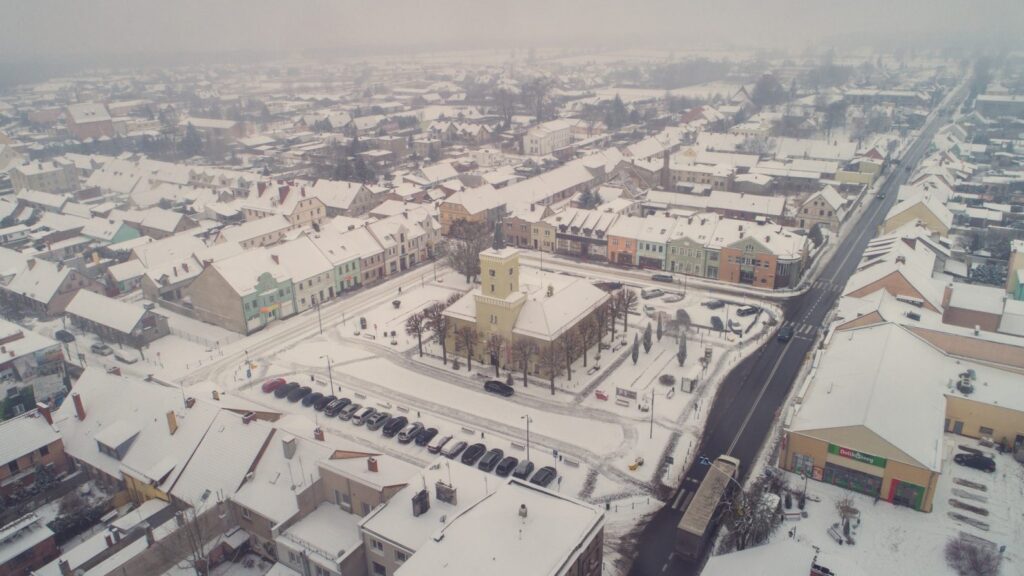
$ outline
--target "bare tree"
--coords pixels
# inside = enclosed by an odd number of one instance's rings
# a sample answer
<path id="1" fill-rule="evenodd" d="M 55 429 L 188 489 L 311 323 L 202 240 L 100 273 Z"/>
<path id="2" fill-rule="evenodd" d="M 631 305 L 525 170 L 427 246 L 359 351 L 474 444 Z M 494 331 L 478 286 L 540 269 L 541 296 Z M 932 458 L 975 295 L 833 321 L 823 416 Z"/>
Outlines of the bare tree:
<path id="1" fill-rule="evenodd" d="M 529 363 L 532 356 L 537 352 L 537 348 L 534 342 L 526 338 L 520 338 L 513 341 L 511 348 L 512 357 L 515 364 L 521 368 L 522 372 L 524 388 L 527 386 L 527 379 Z"/>
<path id="2" fill-rule="evenodd" d="M 473 352 L 478 339 L 478 333 L 475 327 L 470 325 L 465 325 L 460 327 L 456 328 L 455 332 L 458 348 L 466 354 L 467 366 L 467 371 L 471 371 Z"/>
<path id="3" fill-rule="evenodd" d="M 962 533 L 959 537 L 950 539 L 947 543 L 944 551 L 947 564 L 961 576 L 995 576 L 999 573 L 1002 557 L 993 545 L 989 545 L 966 538 Z"/>
<path id="4" fill-rule="evenodd" d="M 608 316 L 607 320 L 611 333 L 611 341 L 614 342 L 616 334 L 616 325 L 620 311 L 621 313 L 622 300 L 619 293 L 613 293 L 607 304 L 608 310 Z"/>
<path id="5" fill-rule="evenodd" d="M 577 325 L 576 330 L 581 347 L 583 360 L 583 366 L 586 367 L 588 360 L 588 349 L 598 338 L 598 321 L 592 316 L 585 319 Z"/>
<path id="6" fill-rule="evenodd" d="M 160 555 L 166 562 L 174 562 L 177 568 L 193 572 L 197 576 L 204 576 L 209 573 L 210 565 L 209 555 L 220 539 L 221 529 L 215 524 L 220 516 L 211 512 L 205 514 L 198 512 L 194 506 L 189 506 L 177 512 L 174 520 L 177 524 L 176 531 L 157 541 Z M 224 506 L 221 502 L 216 506 Z"/>
<path id="7" fill-rule="evenodd" d="M 447 337 L 450 325 L 450 320 L 444 313 L 446 306 L 441 303 L 435 303 L 424 310 L 426 328 L 432 332 L 437 339 L 441 347 L 443 364 L 447 365 Z"/>
<path id="8" fill-rule="evenodd" d="M 561 348 L 564 355 L 565 363 L 567 374 L 567 379 L 572 380 L 572 363 L 576 356 L 580 345 L 580 340 L 578 335 L 575 330 L 569 330 L 564 333 L 561 338 Z"/>
<path id="9" fill-rule="evenodd" d="M 500 376 L 500 363 L 501 355 L 505 348 L 506 342 L 502 336 L 498 334 L 493 334 L 487 339 L 486 344 L 487 350 L 493 362 L 496 376 Z"/>
<path id="10" fill-rule="evenodd" d="M 687 355 L 686 340 L 685 336 L 679 339 L 679 345 L 676 356 L 680 367 L 684 365 Z"/>
<path id="11" fill-rule="evenodd" d="M 560 370 L 561 364 L 560 354 L 561 352 L 561 345 L 557 342 L 552 341 L 541 349 L 538 360 L 540 365 L 540 370 L 549 376 L 551 395 L 555 394 L 554 382 L 556 373 Z"/>
<path id="12" fill-rule="evenodd" d="M 427 323 L 426 317 L 424 312 L 417 312 L 408 317 L 405 324 L 405 330 L 408 335 L 417 337 L 419 357 L 423 357 L 423 348 L 422 339 L 423 333 L 426 329 Z"/>
<path id="13" fill-rule="evenodd" d="M 724 507 L 722 519 L 727 531 L 721 542 L 720 551 L 742 550 L 762 543 L 768 540 L 781 524 L 782 518 L 779 509 L 780 498 L 772 498 L 774 484 L 771 478 L 762 475 L 746 490 L 737 490 L 728 505 Z"/>
<path id="14" fill-rule="evenodd" d="M 467 284 L 477 278 L 480 272 L 479 253 L 489 247 L 493 239 L 493 228 L 486 222 L 479 222 L 463 220 L 458 220 L 451 225 L 448 234 L 449 238 L 447 250 L 450 265 L 465 277 Z"/>
<path id="15" fill-rule="evenodd" d="M 593 318 L 595 323 L 597 342 L 600 350 L 600 344 L 602 343 L 604 335 L 607 329 L 609 309 L 609 303 L 604 303 L 596 311 Z"/>
<path id="16" fill-rule="evenodd" d="M 624 334 L 628 329 L 628 318 L 629 314 L 634 313 L 638 310 L 639 304 L 639 299 L 637 295 L 633 290 L 627 289 L 623 289 L 619 291 L 621 301 L 620 304 L 620 312 L 622 315 Z"/>

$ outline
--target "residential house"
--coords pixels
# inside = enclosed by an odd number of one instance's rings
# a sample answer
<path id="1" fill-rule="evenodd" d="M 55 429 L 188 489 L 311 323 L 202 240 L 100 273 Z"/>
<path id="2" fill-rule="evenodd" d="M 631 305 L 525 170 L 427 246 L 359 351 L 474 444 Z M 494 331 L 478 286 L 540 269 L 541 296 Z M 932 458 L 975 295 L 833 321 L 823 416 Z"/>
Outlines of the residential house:
<path id="1" fill-rule="evenodd" d="M 900 201 L 889 210 L 881 226 L 881 233 L 889 233 L 910 223 L 919 223 L 936 236 L 947 236 L 953 224 L 953 215 L 940 200 L 930 193 L 926 192 L 919 192 Z"/>
<path id="2" fill-rule="evenodd" d="M 846 201 L 833 186 L 827 185 L 821 190 L 810 195 L 800 206 L 796 219 L 798 228 L 810 229 L 816 224 L 837 233 L 846 215 Z"/>
<path id="3" fill-rule="evenodd" d="M 555 235 L 554 252 L 586 260 L 591 259 L 602 261 L 608 261 L 608 230 L 618 217 L 616 214 L 595 210 L 586 210 L 574 208 L 567 208 L 562 211 L 546 218 L 544 223 L 554 229 Z"/>
<path id="4" fill-rule="evenodd" d="M 53 418 L 48 405 L 40 403 L 36 409 L 6 420 L 0 423 L 0 446 L 4 446 L 0 454 L 0 496 L 6 498 L 16 491 L 33 486 L 40 469 L 45 469 L 48 474 L 58 476 L 70 471 L 69 463 L 65 454 L 63 439 L 53 425 Z"/>
<path id="5" fill-rule="evenodd" d="M 249 334 L 276 320 L 289 317 L 295 313 L 295 295 L 291 275 L 264 249 L 254 249 L 206 265 L 199 274 L 184 291 L 183 300 L 197 318 L 242 334 Z"/>
<path id="6" fill-rule="evenodd" d="M 214 241 L 217 244 L 227 242 L 236 243 L 246 250 L 274 245 L 285 240 L 287 234 L 296 228 L 282 215 L 273 215 L 234 226 L 226 227 L 219 232 Z"/>
<path id="7" fill-rule="evenodd" d="M 293 240 L 268 248 L 267 251 L 274 262 L 282 267 L 290 275 L 294 289 L 294 297 L 296 312 L 301 312 L 332 299 L 336 296 L 335 268 L 331 261 L 321 253 L 314 242 L 308 237 L 304 235 Z"/>
<path id="8" fill-rule="evenodd" d="M 16 191 L 31 190 L 56 194 L 75 191 L 80 187 L 77 170 L 73 163 L 58 159 L 42 162 L 32 162 L 15 165 L 9 171 L 12 185 Z"/>
<path id="9" fill-rule="evenodd" d="M 3 348 L 3 355 L 0 359 L 0 394 L 5 400 L 0 418 L 9 418 L 33 409 L 38 401 L 58 400 L 66 394 L 67 386 L 64 380 L 64 350 L 58 342 L 7 320 L 0 320 L 0 344 Z"/>
<path id="10" fill-rule="evenodd" d="M 101 341 L 141 348 L 169 333 L 168 318 L 138 304 L 122 302 L 87 290 L 79 290 L 64 311 L 70 318 L 73 325 L 85 331 L 91 332 L 100 337 Z"/>
<path id="11" fill-rule="evenodd" d="M 456 222 L 461 221 L 494 225 L 506 210 L 506 196 L 489 184 L 475 188 L 470 188 L 453 194 L 442 201 L 439 206 L 439 217 L 442 235 L 448 236 L 452 227 Z"/>
<path id="12" fill-rule="evenodd" d="M 75 269 L 62 264 L 34 258 L 29 258 L 23 267 L 6 285 L 0 286 L 0 294 L 6 302 L 28 313 L 45 318 L 50 318 L 60 315 L 78 290 L 83 289 L 103 294 L 104 288 L 101 284 Z"/>
<path id="13" fill-rule="evenodd" d="M 372 192 L 366 186 L 360 183 L 319 179 L 308 189 L 309 193 L 319 198 L 326 208 L 326 215 L 331 218 L 339 216 L 354 217 L 364 214 L 375 206 L 377 202 Z"/>
<path id="14" fill-rule="evenodd" d="M 65 123 L 68 130 L 76 139 L 83 141 L 104 138 L 113 138 L 115 133 L 112 119 L 106 107 L 100 103 L 78 103 L 67 106 L 65 113 Z"/>

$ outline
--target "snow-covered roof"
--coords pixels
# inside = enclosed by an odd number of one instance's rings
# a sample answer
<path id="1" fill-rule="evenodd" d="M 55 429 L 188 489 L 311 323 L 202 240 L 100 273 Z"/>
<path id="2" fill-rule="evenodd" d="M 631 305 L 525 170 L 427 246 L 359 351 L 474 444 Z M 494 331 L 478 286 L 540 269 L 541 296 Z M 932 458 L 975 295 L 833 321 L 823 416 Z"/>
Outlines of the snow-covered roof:
<path id="1" fill-rule="evenodd" d="M 86 290 L 79 290 L 66 307 L 66 313 L 88 320 L 94 323 L 112 328 L 122 333 L 129 334 L 139 323 L 147 312 L 143 307 L 136 304 L 123 302 Z"/>
<path id="2" fill-rule="evenodd" d="M 6 287 L 7 292 L 21 294 L 35 301 L 47 304 L 51 301 L 66 278 L 71 272 L 70 268 L 44 260 L 36 259 L 30 259 L 25 266 L 10 282 Z"/>
<path id="3" fill-rule="evenodd" d="M 76 104 L 72 104 L 67 107 L 67 111 L 70 118 L 75 124 L 84 124 L 93 122 L 110 121 L 111 117 L 104 105 L 100 103 L 80 103 Z"/>
<path id="4" fill-rule="evenodd" d="M 108 272 L 112 279 L 118 282 L 121 282 L 142 276 L 147 270 L 140 260 L 134 259 L 108 267 Z"/>
<path id="5" fill-rule="evenodd" d="M 334 502 L 324 502 L 307 515 L 290 526 L 275 539 L 277 543 L 293 550 L 306 553 L 314 563 L 327 567 L 336 567 L 349 555 L 360 547 L 362 540 L 358 516 L 344 511 Z"/>
<path id="6" fill-rule="evenodd" d="M 150 267 L 161 263 L 183 259 L 196 252 L 205 248 L 205 243 L 194 235 L 187 233 L 180 233 L 158 240 L 140 244 L 132 249 L 133 255 L 146 266 Z"/>
<path id="7" fill-rule="evenodd" d="M 886 222 L 898 215 L 916 206 L 920 205 L 933 214 L 936 219 L 947 229 L 951 227 L 953 223 L 953 214 L 943 205 L 941 201 L 929 193 L 925 192 L 920 192 L 912 196 L 902 200 L 892 207 L 885 217 Z"/>
<path id="8" fill-rule="evenodd" d="M 320 473 L 317 463 L 330 457 L 333 450 L 322 444 L 279 431 L 270 440 L 254 470 L 252 477 L 244 482 L 233 498 L 236 503 L 251 510 L 276 524 L 289 520 L 299 512 L 297 495 L 308 489 L 320 479 Z M 286 455 L 284 446 L 286 442 L 294 443 L 294 452 L 289 459 Z"/>
<path id="9" fill-rule="evenodd" d="M 1004 301 L 1006 294 L 1002 288 L 975 284 L 953 283 L 950 288 L 950 295 L 948 303 L 948 307 L 980 312 L 999 316 L 1003 313 Z"/>
<path id="10" fill-rule="evenodd" d="M 864 426 L 892 447 L 877 455 L 936 471 L 940 470 L 945 412 L 944 394 L 949 380 L 964 370 L 953 362 L 940 362 L 943 354 L 895 323 L 843 331 L 833 337 L 818 365 L 811 388 L 793 419 L 790 430 L 813 435 L 824 430 Z"/>
<path id="11" fill-rule="evenodd" d="M 777 538 L 767 543 L 728 553 L 710 556 L 701 572 L 702 576 L 794 576 L 809 573 L 816 554 L 814 547 L 809 544 L 795 541 L 791 539 Z"/>
<path id="12" fill-rule="evenodd" d="M 294 283 L 298 283 L 322 274 L 331 272 L 333 265 L 329 259 L 325 257 L 309 237 L 302 235 L 295 239 L 266 249 L 270 255 L 276 258 L 276 262 L 288 272 Z"/>
<path id="13" fill-rule="evenodd" d="M 351 205 L 359 192 L 364 188 L 363 184 L 353 182 L 319 179 L 313 185 L 309 187 L 309 193 L 317 197 L 328 207 L 341 210 L 347 210 Z"/>
<path id="14" fill-rule="evenodd" d="M 220 238 L 227 241 L 241 243 L 275 233 L 283 233 L 289 229 L 291 225 L 287 219 L 283 216 L 275 214 L 267 217 L 254 220 L 235 226 L 223 229 L 220 233 Z"/>
<path id="15" fill-rule="evenodd" d="M 577 278 L 560 287 L 555 287 L 553 295 L 547 296 L 545 286 L 537 286 L 528 296 L 520 311 L 513 328 L 513 334 L 530 337 L 545 341 L 553 341 L 608 300 L 608 294 L 595 286 L 585 279 Z"/>
<path id="16" fill-rule="evenodd" d="M 552 576 L 571 573 L 574 564 L 604 523 L 604 514 L 600 508 L 515 479 L 502 483 L 492 492 L 470 508 L 451 518 L 396 571 L 396 575 L 474 576 L 484 574 L 495 576 L 543 575 Z"/>
<path id="17" fill-rule="evenodd" d="M 0 464 L 5 464 L 32 453 L 40 448 L 60 439 L 58 432 L 38 412 L 33 410 L 16 417 L 0 422 Z"/>

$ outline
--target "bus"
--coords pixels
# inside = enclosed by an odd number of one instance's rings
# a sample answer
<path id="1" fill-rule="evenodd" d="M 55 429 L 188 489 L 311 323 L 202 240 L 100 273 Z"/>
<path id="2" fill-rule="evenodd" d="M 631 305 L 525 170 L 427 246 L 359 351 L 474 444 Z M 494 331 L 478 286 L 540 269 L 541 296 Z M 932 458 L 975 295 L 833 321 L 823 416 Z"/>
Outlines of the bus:
<path id="1" fill-rule="evenodd" d="M 723 454 L 715 459 L 693 497 L 690 501 L 678 525 L 675 549 L 677 554 L 689 560 L 698 560 L 701 556 L 708 539 L 713 532 L 718 510 L 730 488 L 730 485 L 736 481 L 739 474 L 740 460 Z"/>

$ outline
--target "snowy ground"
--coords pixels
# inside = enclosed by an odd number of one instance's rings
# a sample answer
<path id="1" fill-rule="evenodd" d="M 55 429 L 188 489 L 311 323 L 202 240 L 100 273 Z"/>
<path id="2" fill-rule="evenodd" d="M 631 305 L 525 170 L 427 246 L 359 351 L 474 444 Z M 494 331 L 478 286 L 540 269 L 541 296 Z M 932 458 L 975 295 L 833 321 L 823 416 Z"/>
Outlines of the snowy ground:
<path id="1" fill-rule="evenodd" d="M 975 441 L 964 437 L 946 434 L 944 459 L 931 513 L 923 513 L 848 491 L 836 486 L 812 481 L 808 482 L 808 494 L 821 502 L 807 502 L 808 518 L 785 521 L 774 539 L 788 538 L 789 531 L 795 528 L 795 540 L 820 548 L 819 563 L 841 573 L 844 566 L 856 566 L 865 574 L 926 574 L 940 576 L 956 574 L 945 563 L 943 549 L 947 541 L 963 532 L 993 542 L 996 547 L 1006 545 L 1001 573 L 1005 576 L 1024 574 L 1024 551 L 1020 546 L 1024 520 L 1019 504 L 1024 498 L 1024 467 L 1007 455 L 995 455 L 998 472 L 991 474 L 957 465 L 952 461 L 958 444 L 976 446 Z M 852 497 L 862 519 L 852 532 L 855 545 L 840 545 L 827 534 L 828 527 L 840 520 L 835 508 L 836 501 L 847 496 Z M 953 500 L 986 510 L 987 515 L 960 509 L 952 505 Z M 988 524 L 987 531 L 949 515 L 957 514 Z M 802 489 L 803 480 L 793 474 L 785 473 L 792 488 Z M 957 484 L 965 480 L 985 488 L 977 489 Z"/>

